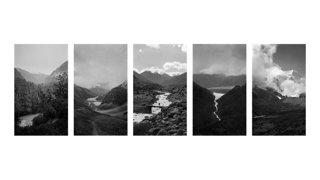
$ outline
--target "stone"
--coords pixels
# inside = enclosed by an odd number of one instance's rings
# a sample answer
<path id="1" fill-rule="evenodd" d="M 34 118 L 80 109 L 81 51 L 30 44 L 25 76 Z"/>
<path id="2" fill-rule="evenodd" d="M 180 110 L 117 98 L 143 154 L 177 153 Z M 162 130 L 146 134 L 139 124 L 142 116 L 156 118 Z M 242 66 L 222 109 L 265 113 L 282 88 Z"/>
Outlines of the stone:
<path id="1" fill-rule="evenodd" d="M 161 129 L 158 133 L 157 135 L 168 135 L 168 133 L 165 129 Z"/>

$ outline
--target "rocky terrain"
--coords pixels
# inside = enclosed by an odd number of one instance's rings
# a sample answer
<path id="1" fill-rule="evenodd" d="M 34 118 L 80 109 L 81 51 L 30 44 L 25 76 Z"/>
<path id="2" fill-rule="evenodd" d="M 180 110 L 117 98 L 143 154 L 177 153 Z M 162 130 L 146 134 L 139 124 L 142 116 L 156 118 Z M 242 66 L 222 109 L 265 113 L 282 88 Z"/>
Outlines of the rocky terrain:
<path id="1" fill-rule="evenodd" d="M 165 93 L 171 93 L 166 98 L 172 103 L 166 107 L 161 107 L 161 112 L 157 114 L 154 114 L 150 117 L 145 119 L 140 122 L 134 124 L 134 135 L 186 135 L 186 93 L 186 73 L 176 76 L 172 77 L 166 74 L 162 74 L 147 72 L 140 74 L 136 72 L 134 74 L 134 113 L 145 113 L 150 114 L 152 105 L 158 100 L 156 96 Z M 162 85 L 158 84 L 160 81 Z"/>
<path id="2" fill-rule="evenodd" d="M 186 115 L 187 111 L 186 98 L 187 97 L 182 94 L 186 93 L 186 88 L 178 90 L 176 91 L 178 92 L 170 94 L 171 98 L 175 100 L 172 104 L 167 107 L 162 108 L 161 112 L 158 114 L 146 119 L 141 122 L 134 125 L 134 134 L 137 135 L 186 135 L 187 132 L 186 127 L 186 121 L 187 117 Z"/>
<path id="3" fill-rule="evenodd" d="M 274 90 L 269 88 L 263 89 L 258 87 L 254 87 L 253 90 L 253 135 L 305 135 L 306 127 L 306 108 L 305 106 L 306 98 L 305 94 L 301 94 L 300 97 L 289 97 L 283 96 Z"/>

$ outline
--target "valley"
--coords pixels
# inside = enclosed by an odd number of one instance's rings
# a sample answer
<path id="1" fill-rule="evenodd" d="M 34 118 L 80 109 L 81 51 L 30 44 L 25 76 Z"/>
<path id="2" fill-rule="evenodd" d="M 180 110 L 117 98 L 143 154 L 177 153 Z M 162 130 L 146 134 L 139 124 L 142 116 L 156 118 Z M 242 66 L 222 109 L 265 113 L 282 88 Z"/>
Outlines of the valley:
<path id="1" fill-rule="evenodd" d="M 207 81 L 207 77 L 211 76 L 217 78 L 217 76 L 211 75 L 207 75 L 203 82 L 199 75 L 196 82 L 194 82 L 193 91 L 194 89 L 194 104 L 193 125 L 194 135 L 246 135 L 246 86 L 244 85 L 240 86 L 235 82 L 232 83 L 228 82 L 225 84 L 220 80 L 218 80 L 220 86 L 211 86 L 215 84 L 212 82 L 210 83 L 210 87 L 203 87 L 198 84 L 205 84 Z M 226 76 L 221 76 L 225 79 L 230 79 Z M 241 80 L 239 83 L 243 82 Z"/>
<path id="2" fill-rule="evenodd" d="M 67 73 L 68 65 L 66 61 L 52 72 L 50 75 L 36 74 L 31 73 L 21 68 L 15 68 L 15 135 L 68 135 L 68 77 Z"/>
<path id="3" fill-rule="evenodd" d="M 77 102 L 77 106 L 75 106 L 75 135 L 127 135 L 127 93 L 126 82 L 112 89 L 103 96 L 98 96 L 93 92 L 88 89 L 79 86 L 75 86 L 75 105 Z M 123 99 L 120 102 L 119 99 Z"/>
<path id="4" fill-rule="evenodd" d="M 186 135 L 186 73 L 172 77 L 166 74 L 161 74 L 148 72 L 140 73 L 134 72 L 134 135 Z M 163 85 L 158 84 L 155 79 L 162 79 L 161 84 Z"/>

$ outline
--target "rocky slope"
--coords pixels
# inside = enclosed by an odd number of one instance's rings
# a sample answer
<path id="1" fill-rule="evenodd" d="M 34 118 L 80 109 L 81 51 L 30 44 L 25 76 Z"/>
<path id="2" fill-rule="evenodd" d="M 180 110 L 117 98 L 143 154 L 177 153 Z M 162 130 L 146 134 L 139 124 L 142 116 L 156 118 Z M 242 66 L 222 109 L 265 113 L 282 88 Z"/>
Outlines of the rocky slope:
<path id="1" fill-rule="evenodd" d="M 139 123 L 134 124 L 134 135 L 186 135 L 187 131 L 186 119 L 187 117 L 186 99 L 184 98 L 183 100 L 177 101 L 173 103 L 169 106 L 161 109 L 163 110 L 158 114 L 148 119 L 146 119 Z"/>

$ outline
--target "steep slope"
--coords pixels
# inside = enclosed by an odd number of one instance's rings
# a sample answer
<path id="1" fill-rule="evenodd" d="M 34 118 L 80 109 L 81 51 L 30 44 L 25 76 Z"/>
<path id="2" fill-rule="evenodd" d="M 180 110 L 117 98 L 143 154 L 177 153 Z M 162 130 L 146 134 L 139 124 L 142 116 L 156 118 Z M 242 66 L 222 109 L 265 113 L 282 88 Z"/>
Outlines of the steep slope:
<path id="1" fill-rule="evenodd" d="M 120 106 L 126 103 L 127 101 L 127 89 L 126 82 L 125 82 L 120 85 L 110 90 L 104 97 L 102 101 L 102 105 L 105 104 L 112 104 L 118 106 Z"/>
<path id="2" fill-rule="evenodd" d="M 213 112 L 216 110 L 214 103 L 215 98 L 213 94 L 208 90 L 207 89 L 202 87 L 196 83 L 194 81 L 193 86 L 193 134 L 196 135 L 201 135 L 212 134 L 212 125 L 218 121 L 214 116 Z"/>
<path id="3" fill-rule="evenodd" d="M 245 135 L 246 133 L 246 85 L 242 85 L 244 86 L 236 86 L 220 98 L 217 100 L 218 104 L 218 113 L 219 117 L 223 120 L 219 123 L 221 123 L 221 127 L 224 128 L 224 134 L 229 135 Z"/>
<path id="4" fill-rule="evenodd" d="M 141 76 L 145 77 L 147 79 L 152 82 L 159 84 L 160 84 L 170 79 L 172 77 L 170 76 L 169 75 L 164 73 L 165 74 L 160 74 L 155 72 L 155 73 L 148 71 L 143 71 L 145 72 L 141 73 Z"/>
<path id="5" fill-rule="evenodd" d="M 246 83 L 246 75 L 231 76 L 227 76 L 223 74 L 194 74 L 193 77 L 194 82 L 195 82 L 201 86 L 204 87 L 208 88 L 210 87 L 214 87 L 231 86 L 242 85 Z"/>
<path id="6" fill-rule="evenodd" d="M 59 74 L 66 73 L 68 72 L 68 61 L 66 61 L 56 69 L 48 76 L 45 79 L 44 83 L 49 84 L 53 83 L 57 81 L 56 78 Z"/>
<path id="7" fill-rule="evenodd" d="M 25 79 L 22 75 L 17 69 L 18 68 L 14 68 L 14 75 L 15 81 L 17 79 L 21 79 L 25 80 Z"/>
<path id="8" fill-rule="evenodd" d="M 177 87 L 181 87 L 186 85 L 187 81 L 187 73 L 183 73 L 183 74 L 176 76 L 173 77 L 167 80 L 162 83 L 164 85 L 162 86 Z"/>
<path id="9" fill-rule="evenodd" d="M 86 88 L 81 87 L 77 85 L 74 85 L 74 98 L 79 100 L 84 101 L 89 98 L 97 96 L 97 94 L 93 93 L 93 92 Z"/>
<path id="10" fill-rule="evenodd" d="M 162 86 L 158 84 L 152 82 L 143 76 L 134 71 L 134 91 L 142 90 L 146 90 L 161 89 Z"/>
<path id="11" fill-rule="evenodd" d="M 40 84 L 44 82 L 44 81 L 47 76 L 47 75 L 39 73 L 40 74 L 34 74 L 20 68 L 15 68 L 16 70 L 20 72 L 20 73 L 26 80 L 27 81 L 32 82 L 36 84 Z"/>

